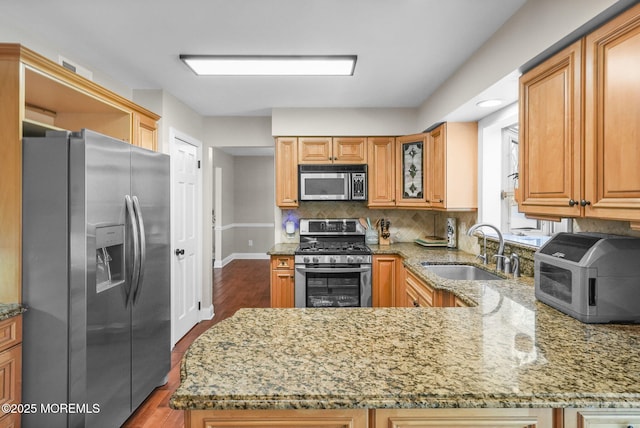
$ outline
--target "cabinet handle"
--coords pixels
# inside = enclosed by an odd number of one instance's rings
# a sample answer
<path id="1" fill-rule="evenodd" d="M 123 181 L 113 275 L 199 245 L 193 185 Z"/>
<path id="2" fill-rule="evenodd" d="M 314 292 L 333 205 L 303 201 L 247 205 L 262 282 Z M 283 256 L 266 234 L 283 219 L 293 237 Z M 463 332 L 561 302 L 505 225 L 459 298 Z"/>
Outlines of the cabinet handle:
<path id="1" fill-rule="evenodd" d="M 583 207 L 588 206 L 586 205 L 591 205 L 591 201 L 587 201 L 583 199 L 580 201 L 580 205 Z"/>
<path id="2" fill-rule="evenodd" d="M 437 203 L 441 203 L 444 201 L 441 199 L 435 199 L 437 200 L 433 200 L 432 202 Z"/>
<path id="3" fill-rule="evenodd" d="M 572 199 L 570 199 L 569 202 L 569 206 L 572 207 L 579 204 L 578 203 L 578 202 Z"/>
<path id="4" fill-rule="evenodd" d="M 419 302 L 416 300 L 415 300 L 412 302 L 414 307 L 419 307 Z"/>

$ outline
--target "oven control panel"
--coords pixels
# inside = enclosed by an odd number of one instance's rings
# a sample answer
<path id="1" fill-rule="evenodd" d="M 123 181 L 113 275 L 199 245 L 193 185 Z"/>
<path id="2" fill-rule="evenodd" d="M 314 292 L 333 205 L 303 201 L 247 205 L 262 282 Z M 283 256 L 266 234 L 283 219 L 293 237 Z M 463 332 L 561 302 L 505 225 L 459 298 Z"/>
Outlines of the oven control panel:
<path id="1" fill-rule="evenodd" d="M 295 264 L 371 264 L 372 260 L 371 255 L 357 255 L 339 254 L 329 255 L 325 254 L 323 255 L 295 255 Z"/>

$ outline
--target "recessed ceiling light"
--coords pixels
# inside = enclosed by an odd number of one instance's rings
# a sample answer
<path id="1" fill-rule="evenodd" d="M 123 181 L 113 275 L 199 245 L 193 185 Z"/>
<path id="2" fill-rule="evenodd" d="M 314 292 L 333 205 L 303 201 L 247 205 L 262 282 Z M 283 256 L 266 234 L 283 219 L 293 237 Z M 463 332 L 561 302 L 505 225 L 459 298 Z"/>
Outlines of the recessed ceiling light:
<path id="1" fill-rule="evenodd" d="M 503 103 L 503 101 L 499 99 L 489 99 L 487 100 L 483 100 L 476 103 L 477 106 L 482 108 L 499 106 Z"/>
<path id="2" fill-rule="evenodd" d="M 257 76 L 278 75 L 293 76 L 297 75 L 312 76 L 348 76 L 353 75 L 357 56 L 353 55 L 313 56 L 256 56 L 234 55 L 180 55 L 180 59 L 184 62 L 198 75 L 210 75 Z"/>

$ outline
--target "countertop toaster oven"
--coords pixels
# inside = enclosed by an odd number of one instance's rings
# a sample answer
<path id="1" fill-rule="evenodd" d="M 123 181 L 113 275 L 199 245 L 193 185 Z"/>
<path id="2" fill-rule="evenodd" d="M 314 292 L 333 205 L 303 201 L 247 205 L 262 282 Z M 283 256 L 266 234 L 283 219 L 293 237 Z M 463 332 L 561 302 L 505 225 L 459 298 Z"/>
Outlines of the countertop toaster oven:
<path id="1" fill-rule="evenodd" d="M 586 323 L 640 323 L 640 239 L 632 237 L 598 233 L 588 233 L 557 233 L 534 254 L 535 295 L 537 299 L 562 312 Z"/>

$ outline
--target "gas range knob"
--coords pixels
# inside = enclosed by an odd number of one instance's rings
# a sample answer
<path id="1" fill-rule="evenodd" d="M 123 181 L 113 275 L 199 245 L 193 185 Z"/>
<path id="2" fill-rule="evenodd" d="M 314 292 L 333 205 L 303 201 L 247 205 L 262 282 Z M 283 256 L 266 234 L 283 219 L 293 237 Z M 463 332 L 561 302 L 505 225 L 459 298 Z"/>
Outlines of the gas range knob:
<path id="1" fill-rule="evenodd" d="M 352 256 L 347 256 L 346 258 L 346 262 L 349 263 L 354 263 L 354 257 Z"/>
<path id="2" fill-rule="evenodd" d="M 337 258 L 335 257 L 330 257 L 329 260 L 330 263 L 335 263 L 337 262 Z"/>
<path id="3" fill-rule="evenodd" d="M 305 263 L 309 263 L 310 261 L 310 257 L 306 256 L 303 258 L 303 262 Z"/>
<path id="4" fill-rule="evenodd" d="M 315 263 L 319 263 L 319 257 L 316 256 L 312 258 L 312 262 Z"/>

